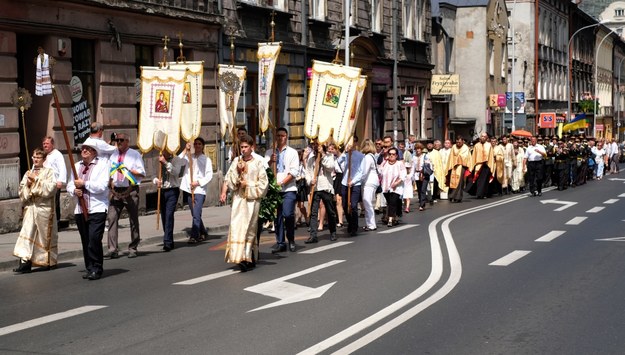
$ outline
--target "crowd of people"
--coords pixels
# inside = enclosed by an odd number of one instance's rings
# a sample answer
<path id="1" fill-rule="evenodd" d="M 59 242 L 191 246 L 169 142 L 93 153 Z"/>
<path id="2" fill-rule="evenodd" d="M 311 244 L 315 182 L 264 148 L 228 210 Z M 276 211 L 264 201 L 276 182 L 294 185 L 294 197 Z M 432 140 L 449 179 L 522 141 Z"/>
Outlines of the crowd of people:
<path id="1" fill-rule="evenodd" d="M 244 272 L 255 268 L 259 253 L 259 237 L 264 225 L 274 231 L 276 243 L 270 248 L 273 254 L 297 251 L 295 228 L 307 224 L 309 235 L 306 244 L 318 243 L 320 232 L 328 228 L 330 241 L 336 241 L 343 226 L 350 237 L 377 229 L 380 223 L 390 228 L 400 223 L 404 213 L 410 213 L 413 199 L 421 212 L 441 199 L 457 204 L 462 201 L 465 193 L 480 199 L 498 195 L 528 191 L 531 196 L 540 196 L 544 186 L 556 186 L 560 190 L 585 184 L 589 180 L 601 180 L 604 174 L 617 174 L 621 148 L 615 140 L 598 140 L 581 136 L 519 138 L 510 136 L 494 137 L 482 132 L 478 139 L 468 143 L 459 135 L 452 141 L 417 142 L 413 135 L 406 141 L 394 142 L 390 135 L 378 140 L 365 139 L 361 143 L 356 135 L 342 148 L 331 142 L 321 143 L 314 139 L 301 152 L 289 146 L 287 128 L 277 128 L 275 149 L 268 149 L 264 157 L 255 152 L 255 140 L 241 127 L 228 158 L 230 165 L 220 192 L 220 201 L 225 204 L 229 192 L 232 199 L 231 220 L 224 261 L 237 265 Z M 142 155 L 130 147 L 129 137 L 122 133 L 113 136 L 110 142 L 104 142 L 102 124 L 94 123 L 91 128 L 91 135 L 80 147 L 80 158 L 68 175 L 62 154 L 55 149 L 53 137 L 43 138 L 42 148 L 33 151 L 33 168 L 26 172 L 20 184 L 20 196 L 24 205 L 24 223 L 13 253 L 19 260 L 15 273 L 29 273 L 33 265 L 52 270 L 57 264 L 57 229 L 59 214 L 59 191 L 66 184 L 67 193 L 76 199 L 75 219 L 81 239 L 86 272 L 82 278 L 95 281 L 102 277 L 104 258 L 118 258 L 121 254 L 118 242 L 118 221 L 124 207 L 130 219 L 130 241 L 126 255 L 134 259 L 141 239 L 139 221 L 139 185 L 146 174 Z M 206 189 L 213 176 L 212 162 L 203 152 L 205 141 L 199 137 L 185 145 L 178 155 L 163 150 L 159 157 L 160 172 L 151 180 L 159 190 L 159 211 L 163 227 L 163 252 L 173 250 L 174 215 L 181 190 L 193 217 L 188 244 L 203 242 L 208 234 L 202 220 L 202 209 L 207 193 Z M 261 208 L 272 188 L 279 197 L 272 220 L 261 219 Z M 108 225 L 107 251 L 103 250 L 102 239 Z M 359 218 L 365 218 L 361 227 Z"/>

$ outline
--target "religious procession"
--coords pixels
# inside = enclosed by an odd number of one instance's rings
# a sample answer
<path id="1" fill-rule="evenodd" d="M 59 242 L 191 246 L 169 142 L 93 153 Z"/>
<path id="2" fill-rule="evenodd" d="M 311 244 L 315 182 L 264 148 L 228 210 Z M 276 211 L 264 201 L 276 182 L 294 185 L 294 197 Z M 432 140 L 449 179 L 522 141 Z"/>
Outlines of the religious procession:
<path id="1" fill-rule="evenodd" d="M 496 137 L 483 132 L 474 140 L 457 135 L 454 140 L 418 141 L 415 134 L 397 142 L 390 136 L 359 139 L 355 132 L 367 79 L 360 68 L 342 64 L 337 56 L 333 62 L 313 61 L 304 126 L 307 147 L 298 150 L 289 145 L 289 126 L 276 126 L 269 116 L 269 101 L 275 67 L 282 43 L 272 41 L 258 44 L 259 76 L 258 128 L 274 138 L 262 156 L 257 153 L 258 136 L 250 136 L 245 128 L 237 124 L 237 109 L 247 68 L 236 64 L 233 55 L 229 64 L 219 64 L 216 75 L 219 89 L 218 110 L 221 138 L 228 143 L 224 180 L 219 187 L 219 202 L 231 204 L 231 218 L 224 259 L 244 273 L 254 269 L 259 259 L 260 235 L 266 229 L 276 235 L 271 254 L 297 251 L 295 229 L 306 226 L 309 235 L 305 244 L 317 244 L 326 227 L 331 241 L 401 224 L 404 214 L 425 211 L 441 201 L 461 203 L 467 194 L 478 199 L 517 193 L 541 196 L 543 187 L 555 186 L 559 190 L 580 186 L 609 174 L 617 174 L 622 148 L 615 140 L 599 140 L 581 135 L 542 137 L 527 132 Z M 75 203 L 74 220 L 81 239 L 85 269 L 84 280 L 99 280 L 104 272 L 104 259 L 115 259 L 123 255 L 119 243 L 119 220 L 125 210 L 130 222 L 130 239 L 125 256 L 136 258 L 142 237 L 139 222 L 140 184 L 151 183 L 157 188 L 156 225 L 162 224 L 163 233 L 162 252 L 174 250 L 174 213 L 179 207 L 180 196 L 192 217 L 187 244 L 198 244 L 209 238 L 202 214 L 215 163 L 205 153 L 206 140 L 201 136 L 204 69 L 202 62 L 187 61 L 180 46 L 180 55 L 175 62 L 168 61 L 167 35 L 164 37 L 163 60 L 155 67 L 141 66 L 141 90 L 137 140 L 133 143 L 127 133 L 114 133 L 105 140 L 103 123 L 82 121 L 74 135 L 75 147 L 70 144 L 57 94 L 49 72 L 54 61 L 40 46 L 35 61 L 37 67 L 36 96 L 52 95 L 68 153 L 78 148 L 79 158 L 76 162 L 69 153 L 69 171 L 53 137 L 45 135 L 40 148 L 33 149 L 32 164 L 21 180 L 19 194 L 23 204 L 23 223 L 13 254 L 19 259 L 15 274 L 28 274 L 34 266 L 49 270 L 57 267 L 57 239 L 60 211 L 60 192 L 63 187 Z M 158 166 L 153 177 L 147 174 L 145 156 L 152 150 L 158 151 Z M 29 104 L 29 93 L 21 90 L 18 102 L 24 106 Z"/>

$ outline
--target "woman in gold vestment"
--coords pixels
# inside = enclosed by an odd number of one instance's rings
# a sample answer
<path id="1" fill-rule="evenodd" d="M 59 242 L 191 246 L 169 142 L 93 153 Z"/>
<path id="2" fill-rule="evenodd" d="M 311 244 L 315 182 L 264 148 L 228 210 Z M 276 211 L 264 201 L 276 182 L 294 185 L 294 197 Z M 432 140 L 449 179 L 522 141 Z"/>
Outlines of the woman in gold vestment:
<path id="1" fill-rule="evenodd" d="M 24 206 L 22 228 L 12 254 L 19 258 L 19 266 L 12 271 L 19 273 L 29 273 L 33 265 L 45 267 L 49 269 L 57 266 L 57 242 L 58 238 L 55 211 L 56 181 L 53 169 L 42 167 L 47 153 L 38 148 L 33 151 L 33 168 L 25 173 L 19 187 L 19 196 Z"/>
<path id="2" fill-rule="evenodd" d="M 251 136 L 245 135 L 240 141 L 241 156 L 234 159 L 225 177 L 228 187 L 233 193 L 231 213 L 231 220 L 225 256 L 225 262 L 237 264 L 243 273 L 254 267 L 258 259 L 258 246 L 256 242 L 256 235 L 258 224 L 258 219 L 261 199 L 265 196 L 268 188 L 268 178 L 262 161 L 252 155 L 254 140 Z"/>

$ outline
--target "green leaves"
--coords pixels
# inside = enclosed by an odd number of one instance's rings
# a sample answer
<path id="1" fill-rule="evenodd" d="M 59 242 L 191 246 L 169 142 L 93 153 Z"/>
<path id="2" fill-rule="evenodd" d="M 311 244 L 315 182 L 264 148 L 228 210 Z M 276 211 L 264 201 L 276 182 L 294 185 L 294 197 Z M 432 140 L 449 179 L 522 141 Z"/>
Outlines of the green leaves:
<path id="1" fill-rule="evenodd" d="M 265 221 L 272 221 L 276 218 L 277 214 L 277 208 L 282 202 L 281 187 L 279 186 L 271 168 L 267 168 L 266 171 L 268 177 L 269 183 L 268 190 L 266 195 L 261 201 L 259 215 L 259 219 L 264 222 Z"/>

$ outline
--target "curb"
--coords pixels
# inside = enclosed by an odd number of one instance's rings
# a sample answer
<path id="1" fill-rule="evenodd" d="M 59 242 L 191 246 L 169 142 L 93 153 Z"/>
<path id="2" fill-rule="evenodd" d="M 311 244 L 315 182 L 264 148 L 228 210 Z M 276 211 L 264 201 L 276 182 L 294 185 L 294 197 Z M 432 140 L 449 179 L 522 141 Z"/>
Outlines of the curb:
<path id="1" fill-rule="evenodd" d="M 82 249 L 78 250 L 66 251 L 58 254 L 57 259 L 57 263 L 64 262 L 82 257 L 83 255 Z M 207 228 L 209 232 L 209 239 L 219 239 L 214 237 L 220 237 L 228 234 L 229 224 Z M 163 235 L 142 238 L 140 245 L 146 246 L 151 245 L 155 245 L 162 242 Z M 0 272 L 10 271 L 17 266 L 17 258 L 6 261 L 0 261 Z M 184 242 L 188 237 L 187 231 L 181 230 L 183 231 L 174 232 L 173 237 L 175 242 Z M 82 266 L 82 259 L 80 263 Z"/>

